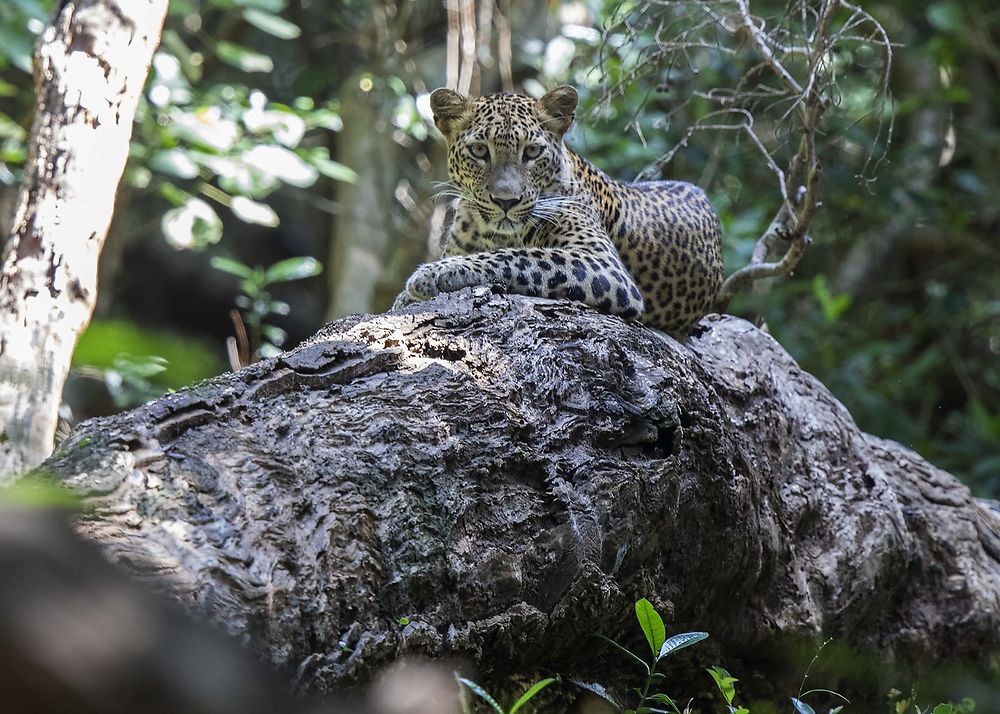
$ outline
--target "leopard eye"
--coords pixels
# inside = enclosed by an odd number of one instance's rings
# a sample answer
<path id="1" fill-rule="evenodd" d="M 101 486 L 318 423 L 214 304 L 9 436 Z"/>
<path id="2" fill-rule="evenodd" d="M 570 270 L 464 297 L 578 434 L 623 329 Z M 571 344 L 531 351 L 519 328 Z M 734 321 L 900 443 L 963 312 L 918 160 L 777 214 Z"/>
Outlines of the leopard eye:
<path id="1" fill-rule="evenodd" d="M 474 142 L 469 145 L 469 150 L 473 157 L 479 160 L 484 160 L 488 158 L 490 153 L 488 145 L 483 142 Z"/>
<path id="2" fill-rule="evenodd" d="M 524 147 L 523 154 L 525 160 L 532 160 L 537 158 L 543 153 L 543 146 L 539 144 L 529 144 Z"/>

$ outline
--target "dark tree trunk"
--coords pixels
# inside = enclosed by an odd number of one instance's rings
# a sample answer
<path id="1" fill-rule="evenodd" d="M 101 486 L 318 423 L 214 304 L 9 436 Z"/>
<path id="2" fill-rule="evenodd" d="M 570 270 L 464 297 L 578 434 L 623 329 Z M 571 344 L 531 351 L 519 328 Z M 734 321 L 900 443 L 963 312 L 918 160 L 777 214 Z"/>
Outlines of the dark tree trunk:
<path id="1" fill-rule="evenodd" d="M 906 667 L 961 660 L 987 663 L 1000 647 L 1000 516 L 955 479 L 899 445 L 861 433 L 842 405 L 767 335 L 739 319 L 709 317 L 685 344 L 571 303 L 492 294 L 476 288 L 390 314 L 343 318 L 284 356 L 164 397 L 134 411 L 81 425 L 45 467 L 87 497 L 92 510 L 78 528 L 110 557 L 246 640 L 314 692 L 364 680 L 403 653 L 472 660 L 485 678 L 543 670 L 588 677 L 604 676 L 619 658 L 591 633 L 631 639 L 631 603 L 646 596 L 666 614 L 669 631 L 702 629 L 713 636 L 690 657 L 728 665 L 748 689 L 762 688 L 734 663 L 746 657 L 746 668 L 798 638 L 837 637 L 838 643 Z M 798 684 L 804 659 L 784 672 Z"/>

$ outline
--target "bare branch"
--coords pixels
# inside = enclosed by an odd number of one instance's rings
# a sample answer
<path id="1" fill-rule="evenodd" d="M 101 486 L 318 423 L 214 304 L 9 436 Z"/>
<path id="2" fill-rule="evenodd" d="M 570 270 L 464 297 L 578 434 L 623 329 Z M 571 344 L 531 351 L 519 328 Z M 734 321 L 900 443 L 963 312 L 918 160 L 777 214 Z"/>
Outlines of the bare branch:
<path id="1" fill-rule="evenodd" d="M 892 136 L 892 116 L 884 117 L 891 101 L 888 84 L 893 47 L 882 25 L 863 8 L 846 0 L 789 0 L 781 17 L 754 15 L 751 0 L 649 0 L 630 14 L 613 16 L 604 32 L 600 64 L 606 86 L 605 100 L 622 95 L 627 87 L 647 77 L 663 77 L 653 84 L 660 90 L 691 84 L 685 96 L 674 102 L 666 120 L 694 116 L 675 145 L 638 175 L 640 179 L 661 175 L 665 165 L 701 131 L 735 132 L 748 138 L 778 183 L 779 204 L 770 223 L 754 244 L 749 264 L 729 277 L 720 288 L 716 308 L 722 311 L 737 292 L 758 279 L 791 274 L 810 242 L 809 229 L 821 205 L 819 186 L 824 117 L 839 106 L 840 83 L 849 77 L 841 64 L 845 48 L 872 47 L 881 57 L 881 74 L 872 87 L 872 110 L 857 120 L 874 119 L 876 131 L 859 179 L 864 180 L 878 165 Z M 725 55 L 725 64 L 744 63 L 736 85 L 706 89 L 696 85 L 700 66 L 712 55 Z M 629 65 L 619 51 L 624 36 L 634 51 L 638 38 L 653 36 L 654 41 L 639 48 L 640 60 Z M 613 54 L 620 59 L 616 82 L 609 82 L 605 63 Z M 638 113 L 629 124 L 642 137 Z"/>

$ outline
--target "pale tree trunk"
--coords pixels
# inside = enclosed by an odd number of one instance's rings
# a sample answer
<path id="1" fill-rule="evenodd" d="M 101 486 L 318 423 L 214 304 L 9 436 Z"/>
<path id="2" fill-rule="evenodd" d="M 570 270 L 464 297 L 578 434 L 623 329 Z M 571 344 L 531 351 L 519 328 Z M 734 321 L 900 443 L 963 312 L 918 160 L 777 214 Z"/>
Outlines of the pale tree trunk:
<path id="1" fill-rule="evenodd" d="M 168 0 L 82 0 L 61 3 L 50 26 L 39 36 L 35 56 L 36 111 L 25 174 L 10 238 L 4 248 L 0 287 L 0 482 L 41 462 L 52 449 L 62 390 L 77 339 L 88 323 L 96 300 L 98 260 L 112 216 L 116 192 L 126 161 L 136 108 L 164 22 Z"/>
<path id="2" fill-rule="evenodd" d="M 330 319 L 352 313 L 367 312 L 373 309 L 376 289 L 383 276 L 388 253 L 395 238 L 389 208 L 394 204 L 393 189 L 399 177 L 398 166 L 402 159 L 391 137 L 394 128 L 388 120 L 392 112 L 391 103 L 382 96 L 386 90 L 360 91 L 357 81 L 349 81 L 342 106 L 344 126 L 339 139 L 338 159 L 358 172 L 357 183 L 337 183 L 337 201 L 342 209 L 335 222 L 328 266 L 331 299 L 328 314 Z"/>

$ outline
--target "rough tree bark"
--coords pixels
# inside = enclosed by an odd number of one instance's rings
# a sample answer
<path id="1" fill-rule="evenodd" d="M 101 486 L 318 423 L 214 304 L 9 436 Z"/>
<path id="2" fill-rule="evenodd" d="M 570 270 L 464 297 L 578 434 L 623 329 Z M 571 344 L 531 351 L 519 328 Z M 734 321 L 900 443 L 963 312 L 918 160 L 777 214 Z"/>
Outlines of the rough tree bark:
<path id="1" fill-rule="evenodd" d="M 126 161 L 136 107 L 160 35 L 168 0 L 76 0 L 60 3 L 50 26 L 40 35 L 35 51 L 36 110 L 24 180 L 10 238 L 5 245 L 0 273 L 0 481 L 39 463 L 51 452 L 63 386 L 77 338 L 88 323 L 96 300 L 97 261 L 111 220 L 116 191 Z"/>
<path id="2" fill-rule="evenodd" d="M 92 509 L 78 529 L 115 560 L 246 640 L 313 692 L 368 679 L 380 667 L 404 653 L 472 659 L 485 677 L 540 669 L 597 677 L 618 659 L 590 634 L 620 636 L 634 629 L 628 613 L 634 600 L 645 595 L 666 612 L 670 629 L 708 629 L 713 636 L 691 654 L 726 663 L 778 650 L 783 638 L 826 636 L 907 667 L 947 660 L 988 661 L 1000 648 L 1000 515 L 953 478 L 901 446 L 860 432 L 843 406 L 769 337 L 741 319 L 709 317 L 685 344 L 575 304 L 493 294 L 479 287 L 385 315 L 345 317 L 286 355 L 166 397 L 127 413 L 79 426 L 44 467 L 85 496 Z M 802 662 L 785 671 L 798 684 Z M 761 686 L 741 670 L 745 690 Z"/>

